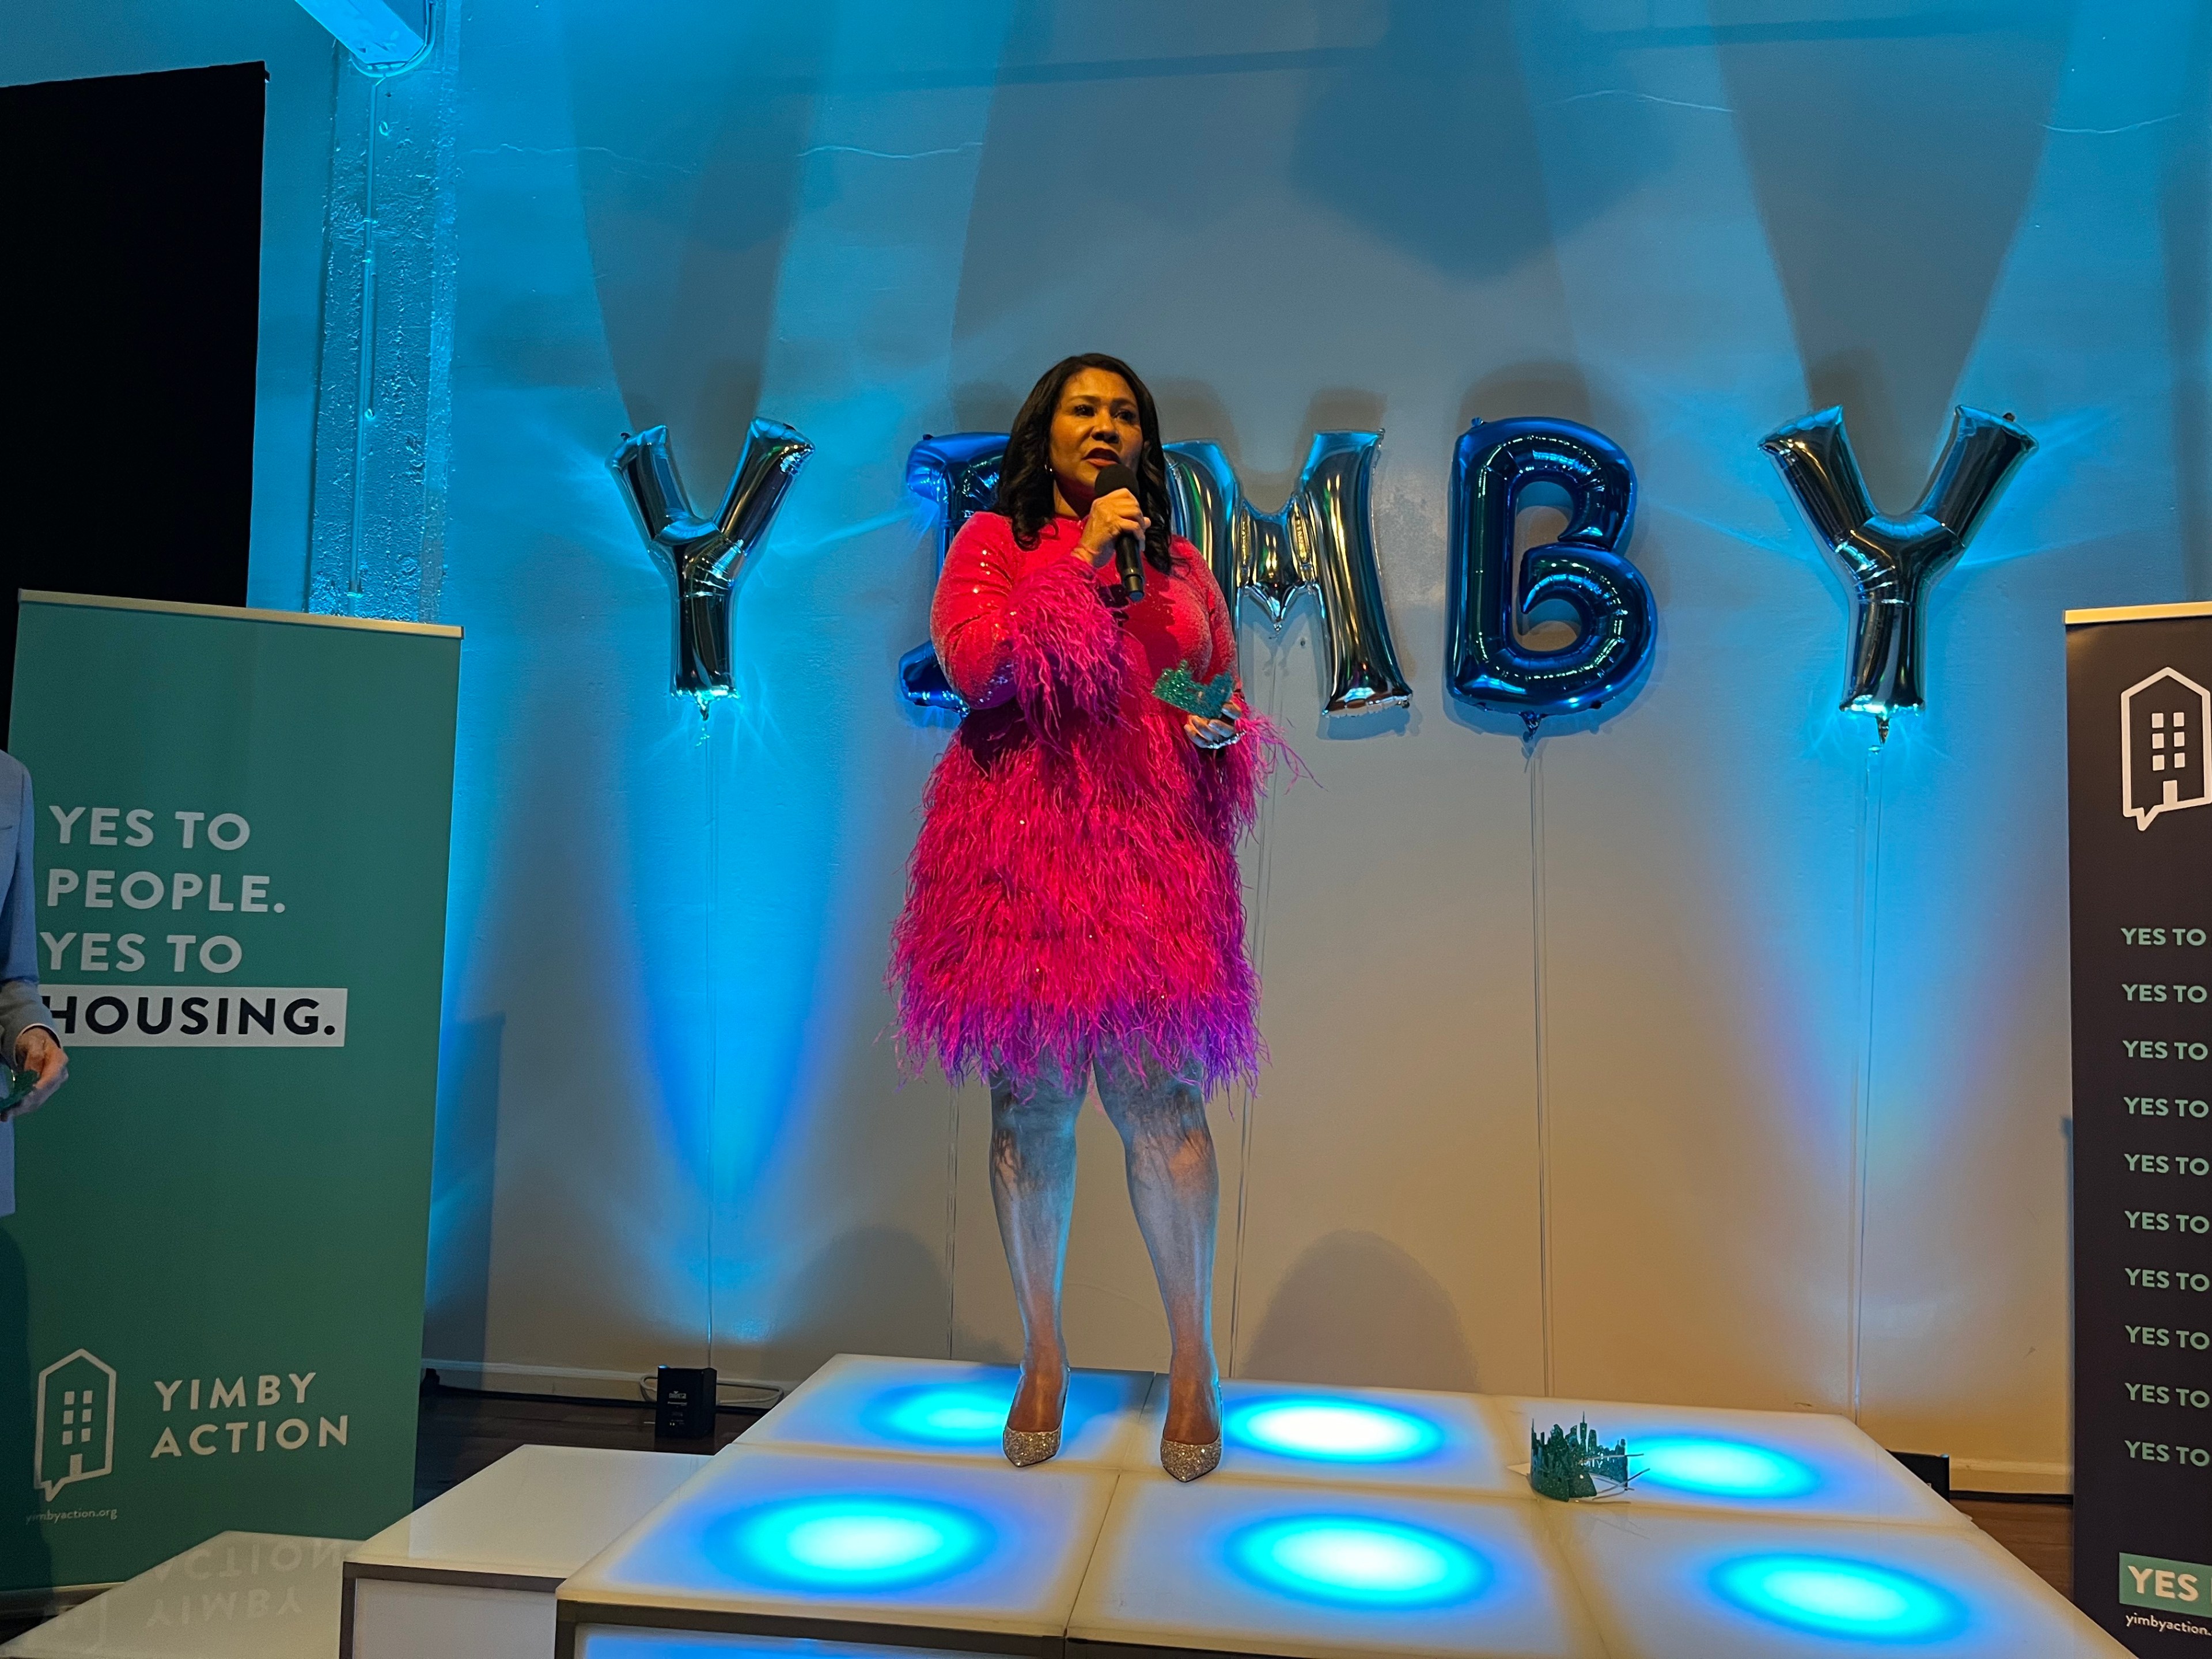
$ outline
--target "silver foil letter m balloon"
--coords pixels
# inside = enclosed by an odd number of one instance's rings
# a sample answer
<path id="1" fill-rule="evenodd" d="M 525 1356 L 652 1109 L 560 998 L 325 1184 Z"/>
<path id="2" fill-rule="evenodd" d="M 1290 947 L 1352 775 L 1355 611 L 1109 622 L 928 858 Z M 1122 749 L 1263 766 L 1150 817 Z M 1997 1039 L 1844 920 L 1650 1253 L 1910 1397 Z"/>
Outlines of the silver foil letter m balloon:
<path id="1" fill-rule="evenodd" d="M 665 425 L 624 437 L 610 462 L 635 510 L 644 533 L 672 572 L 675 592 L 675 692 L 705 700 L 732 691 L 728 606 L 733 581 L 744 560 L 765 537 L 798 471 L 813 447 L 796 429 L 776 421 L 757 418 L 750 423 L 745 445 L 720 508 L 711 520 L 693 511 L 677 471 Z"/>
<path id="2" fill-rule="evenodd" d="M 1165 447 L 1176 531 L 1192 543 L 1208 562 L 1233 611 L 1242 592 L 1257 599 L 1271 628 L 1279 629 L 1289 606 L 1300 589 L 1312 587 L 1319 595 L 1328 648 L 1327 713 L 1349 715 L 1407 705 L 1411 693 L 1397 663 L 1380 584 L 1370 514 L 1370 479 L 1380 432 L 1317 433 L 1291 497 L 1279 514 L 1258 514 L 1243 501 L 1235 472 L 1218 447 L 1211 441 L 1179 442 Z"/>
<path id="3" fill-rule="evenodd" d="M 2035 447 L 2034 439 L 2008 419 L 1962 406 L 1955 408 L 1949 437 L 1917 505 L 1902 520 L 1882 515 L 1872 504 L 1845 430 L 1842 410 L 1832 407 L 1784 426 L 1762 441 L 1815 533 L 1850 586 L 1854 612 L 1847 684 L 1841 708 L 1874 714 L 1884 738 L 1893 713 L 1924 707 L 1923 659 L 1926 596 L 1938 577 L 1956 561 L 2016 467 Z"/>

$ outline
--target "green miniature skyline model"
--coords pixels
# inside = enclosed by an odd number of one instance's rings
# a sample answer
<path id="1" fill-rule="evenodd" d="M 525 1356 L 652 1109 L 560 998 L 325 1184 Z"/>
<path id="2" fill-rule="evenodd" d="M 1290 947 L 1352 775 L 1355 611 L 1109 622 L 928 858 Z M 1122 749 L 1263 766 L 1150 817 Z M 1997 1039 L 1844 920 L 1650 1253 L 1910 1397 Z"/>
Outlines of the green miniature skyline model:
<path id="1" fill-rule="evenodd" d="M 1571 1431 L 1555 1425 L 1547 1437 L 1531 1428 L 1530 1486 L 1539 1494 L 1564 1502 L 1598 1496 L 1597 1480 L 1602 1480 L 1625 1490 L 1632 1478 L 1628 1468 L 1629 1455 L 1625 1438 L 1612 1447 L 1604 1446 L 1585 1419 Z"/>
<path id="2" fill-rule="evenodd" d="M 1152 690 L 1155 697 L 1204 719 L 1220 719 L 1235 690 L 1233 675 L 1226 670 L 1209 682 L 1199 683 L 1185 665 L 1180 665 L 1161 675 Z"/>

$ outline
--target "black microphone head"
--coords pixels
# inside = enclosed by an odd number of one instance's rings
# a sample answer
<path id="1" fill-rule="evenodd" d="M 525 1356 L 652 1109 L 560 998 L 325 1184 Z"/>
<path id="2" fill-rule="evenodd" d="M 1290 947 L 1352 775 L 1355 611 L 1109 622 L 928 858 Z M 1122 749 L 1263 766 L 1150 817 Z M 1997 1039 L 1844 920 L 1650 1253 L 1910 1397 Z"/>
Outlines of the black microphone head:
<path id="1" fill-rule="evenodd" d="M 1133 601 L 1143 597 L 1145 590 L 1142 540 L 1134 533 L 1125 532 L 1115 537 L 1115 550 L 1119 575 L 1126 599 Z M 1094 496 L 1101 496 L 1122 489 L 1138 495 L 1138 480 L 1127 467 L 1116 462 L 1100 469 L 1094 487 Z"/>

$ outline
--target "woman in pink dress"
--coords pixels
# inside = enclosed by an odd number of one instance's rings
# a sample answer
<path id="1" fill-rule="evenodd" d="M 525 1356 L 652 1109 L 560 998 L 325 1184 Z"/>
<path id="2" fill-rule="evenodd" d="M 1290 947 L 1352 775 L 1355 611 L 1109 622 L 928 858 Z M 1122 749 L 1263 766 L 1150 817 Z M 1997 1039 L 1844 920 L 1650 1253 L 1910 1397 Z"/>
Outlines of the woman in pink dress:
<path id="1" fill-rule="evenodd" d="M 1024 1327 L 1023 1370 L 1004 1435 L 1006 1456 L 1021 1466 L 1056 1453 L 1069 1373 L 1059 1305 L 1075 1179 L 1075 1120 L 1091 1079 L 1126 1147 L 1128 1188 L 1163 1294 L 1172 1341 L 1171 1387 L 1160 1459 L 1178 1480 L 1197 1479 L 1219 1462 L 1221 1412 L 1210 1321 L 1218 1180 L 1205 1098 L 1227 1078 L 1254 1079 L 1264 1049 L 1255 1025 L 1257 986 L 1246 957 L 1237 840 L 1254 820 L 1274 738 L 1235 694 L 1218 720 L 1188 714 L 1152 694 L 1162 675 L 1180 665 L 1200 684 L 1236 668 L 1235 634 L 1224 598 L 1194 547 L 1170 536 L 1166 467 L 1152 397 L 1134 373 L 1114 357 L 1066 358 L 1038 381 L 1013 422 L 994 512 L 971 516 L 951 546 L 933 604 L 933 637 L 943 666 L 970 708 L 931 780 L 891 965 L 909 1063 L 935 1055 L 950 1077 L 984 1074 L 992 1091 L 992 1193 Z M 1116 568 L 1115 539 L 1126 533 L 1142 543 L 1143 596 L 1130 603 Z M 1137 489 L 1097 491 L 1100 471 L 1115 465 L 1134 474 Z"/>

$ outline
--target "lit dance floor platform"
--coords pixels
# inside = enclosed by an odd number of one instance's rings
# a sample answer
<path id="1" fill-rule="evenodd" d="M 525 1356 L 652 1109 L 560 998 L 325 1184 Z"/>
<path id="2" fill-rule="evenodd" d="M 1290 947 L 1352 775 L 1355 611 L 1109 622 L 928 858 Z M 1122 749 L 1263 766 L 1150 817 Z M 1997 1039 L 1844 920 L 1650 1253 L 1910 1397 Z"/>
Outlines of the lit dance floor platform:
<path id="1" fill-rule="evenodd" d="M 2124 1651 L 1846 1421 L 1828 1417 L 1243 1382 L 1224 1386 L 1225 1457 L 1218 1473 L 1187 1487 L 1168 1480 L 1155 1462 L 1166 1381 L 1137 1373 L 1078 1373 L 1060 1458 L 1025 1471 L 1005 1464 L 997 1441 L 1014 1381 L 1011 1369 L 848 1356 L 833 1362 L 561 1586 L 556 1596 L 558 1659 L 1025 1655 L 1042 1659 L 1215 1659 L 1230 1654 L 1293 1659 L 1729 1659 L 1733 1656 L 2112 1656 Z M 1525 1483 L 1529 1425 L 1571 1425 L 1583 1414 L 1608 1441 L 1626 1435 L 1644 1472 L 1627 1495 L 1567 1506 L 1536 1497 Z"/>

